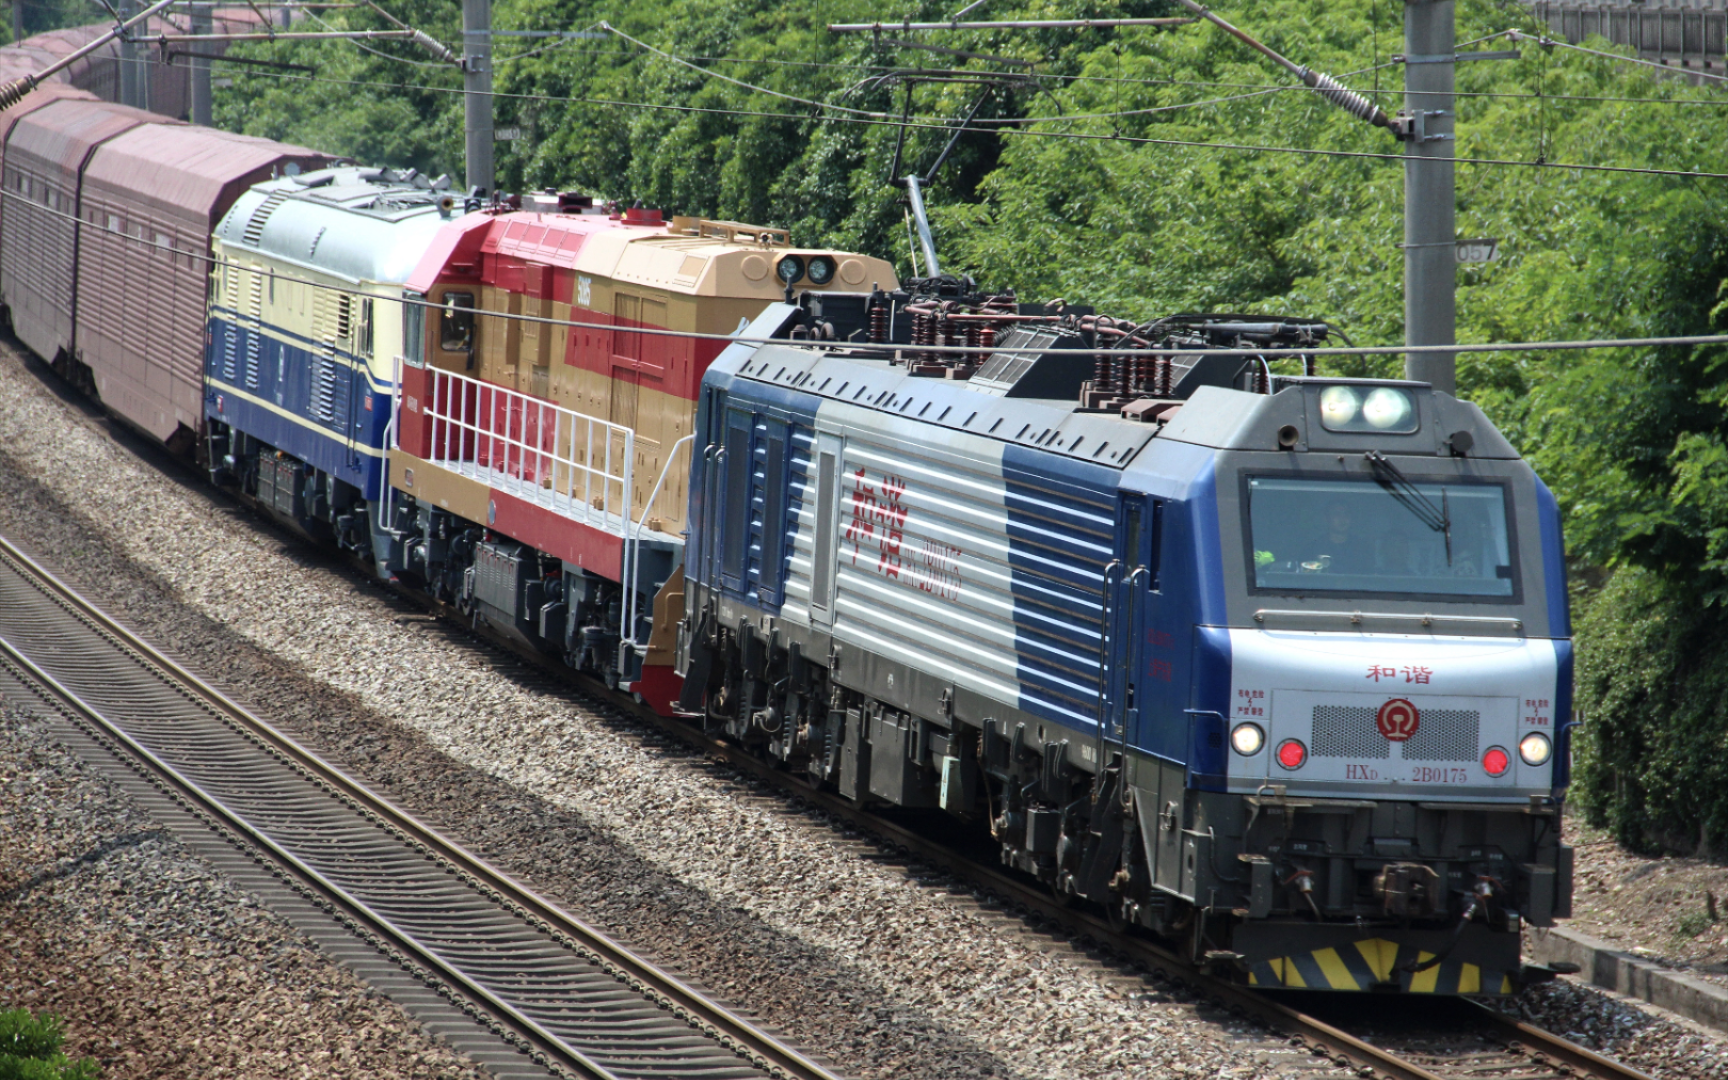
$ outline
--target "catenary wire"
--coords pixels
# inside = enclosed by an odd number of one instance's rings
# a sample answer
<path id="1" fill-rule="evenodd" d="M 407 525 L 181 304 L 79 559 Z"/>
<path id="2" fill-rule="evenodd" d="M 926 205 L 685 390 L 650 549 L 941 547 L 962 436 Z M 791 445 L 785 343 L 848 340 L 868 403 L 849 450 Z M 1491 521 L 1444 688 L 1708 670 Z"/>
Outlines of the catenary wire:
<path id="1" fill-rule="evenodd" d="M 1412 160 L 1431 161 L 1457 165 L 1549 169 L 1708 179 L 1728 179 L 1728 173 L 1492 158 L 1409 159 L 1404 154 L 1152 138 L 1119 134 L 1041 131 L 1015 127 L 993 129 L 1003 134 L 1040 138 L 1063 139 L 1305 156 L 1407 162 Z M 935 122 L 853 116 L 826 117 L 787 113 L 642 102 L 596 97 L 518 93 L 494 90 L 488 93 L 492 98 L 558 104 L 583 104 L 643 110 L 809 122 L 829 121 L 881 127 L 896 127 L 952 133 L 952 119 Z M 459 95 L 467 93 L 463 88 L 336 78 L 325 76 L 248 70 L 245 77 L 289 80 L 376 89 L 408 90 Z M 139 59 L 132 62 L 148 63 L 153 61 Z"/>
<path id="2" fill-rule="evenodd" d="M 1099 76 L 1077 76 L 1030 72 L 998 72 L 986 68 L 975 72 L 979 76 L 1012 76 L 1021 79 L 1047 79 L 1160 86 L 1182 86 L 1240 88 L 1249 92 L 1148 108 L 1057 117 L 994 118 L 987 122 L 996 125 L 1044 123 L 1059 120 L 1102 119 L 1158 114 L 1292 92 L 1311 93 L 1310 88 L 1298 84 L 1274 85 L 1203 80 L 1124 79 Z M 848 64 L 725 57 L 678 57 L 644 45 L 651 52 L 746 89 L 821 108 L 845 111 L 845 107 L 786 94 L 702 69 L 700 62 L 754 63 L 859 70 L 876 69 L 884 65 Z M 1451 91 L 1454 98 L 1672 105 L 1684 107 L 1725 107 L 1728 100 L 1590 95 L 1550 95 L 1496 91 Z M 563 38 L 513 55 L 494 55 L 495 64 L 510 63 L 568 45 L 573 38 Z M 448 65 L 398 56 L 355 42 L 357 48 L 380 58 L 422 68 L 445 69 Z M 623 50 L 566 49 L 580 54 L 634 57 L 641 54 Z M 1343 74 L 1340 80 L 1399 65 L 1388 61 Z M 1403 96 L 1407 91 L 1375 88 L 1358 93 L 1395 97 Z M 1522 31 L 1508 31 L 1461 43 L 1459 47 Z M 860 115 L 880 118 L 888 114 L 859 111 Z M 577 99 L 540 98 L 544 100 L 581 100 Z M 920 69 L 904 69 L 913 75 Z"/>
<path id="3" fill-rule="evenodd" d="M 1153 86 L 1188 86 L 1244 89 L 1251 92 L 1151 108 L 1053 118 L 997 118 L 992 123 L 1034 123 L 1049 119 L 1112 118 L 1196 108 L 1267 95 L 1293 92 L 1310 93 L 1310 88 L 1298 84 L 1274 85 L 1207 80 L 1143 79 L 1030 72 L 1001 72 L 982 68 L 975 73 L 981 77 L 1006 76 L 1029 79 L 1131 84 Z M 1528 93 L 1453 90 L 1453 97 L 1474 98 L 1652 104 L 1712 107 L 1728 106 L 1728 100 L 1586 95 L 1544 95 Z M 760 64 L 853 70 L 885 69 L 886 65 L 702 56 L 679 57 L 630 38 L 632 44 L 709 75 L 700 63 Z M 843 108 L 832 104 L 819 103 L 713 73 L 716 77 L 748 89 L 823 108 Z M 509 63 L 567 45 L 576 38 L 562 38 L 518 54 L 494 56 L 495 63 Z M 361 45 L 363 50 L 385 59 L 420 67 L 443 68 L 442 64 L 400 57 Z M 1459 43 L 1456 49 L 1506 36 L 1528 35 L 1522 30 L 1507 30 Z M 1345 79 L 1400 65 L 1396 62 L 1383 62 L 1349 72 L 1337 77 Z M 633 57 L 640 54 L 625 50 L 570 49 L 579 54 Z M 1407 91 L 1375 88 L 1358 93 L 1398 97 Z M 604 23 L 594 23 L 578 33 L 585 33 Z M 607 26 L 607 30 L 626 38 L 622 32 Z M 1677 70 L 1660 64 L 1654 66 L 1670 71 Z M 903 69 L 915 74 L 918 69 Z"/>
<path id="4" fill-rule="evenodd" d="M 1679 73 L 1717 82 L 1728 83 L 1728 75 L 1720 75 L 1691 69 L 1677 68 L 1658 62 L 1596 50 L 1544 35 L 1533 35 L 1521 30 L 1513 30 L 1504 32 L 1514 40 L 1531 40 L 1539 45 L 1563 48 L 1611 60 L 1656 68 L 1671 73 Z"/>
<path id="5" fill-rule="evenodd" d="M 800 104 L 853 116 L 874 119 L 888 119 L 890 114 L 874 111 L 860 110 L 788 94 L 735 79 L 720 73 L 711 71 L 637 39 L 603 20 L 598 23 L 599 28 L 635 45 L 639 48 L 702 74 L 740 87 L 748 90 Z"/>
<path id="6" fill-rule="evenodd" d="M 1707 335 L 1703 336 L 1605 340 L 1571 342 L 1537 342 L 1415 347 L 1391 346 L 1348 349 L 1248 350 L 1212 350 L 1215 354 L 1276 355 L 1282 352 L 1294 355 L 1390 355 L 1417 352 L 1536 351 L 1569 349 L 1654 346 L 1659 345 L 1712 344 L 1728 342 L 1728 335 Z M 1306 151 L 1296 148 L 1263 147 L 1229 144 L 1143 139 L 1113 135 L 1089 135 L 1069 133 L 1013 132 L 1017 134 L 1051 135 L 1159 144 L 1269 152 L 1319 153 L 1328 156 L 1366 157 L 1402 159 L 1402 155 L 1371 154 L 1343 151 Z M 599 99 L 556 98 L 544 95 L 494 94 L 498 96 L 555 101 L 585 101 L 598 104 L 717 113 L 742 114 L 740 110 L 721 110 L 624 102 Z M 1724 174 L 1553 163 L 1545 163 L 1550 167 L 1710 178 L 1722 178 Z M 477 311 L 478 315 L 499 318 L 512 318 L 577 327 L 608 328 L 608 324 L 590 323 Z M 752 340 L 725 335 L 693 335 L 680 332 L 640 328 L 639 332 L 742 342 Z M 360 290 L 349 290 L 304 278 L 302 284 L 363 296 L 373 295 Z M 927 346 L 926 350 L 959 353 L 1001 351 L 959 347 Z M 1460 163 L 1523 165 L 1530 166 L 1538 163 L 1459 158 Z M 177 252 L 190 257 L 237 266 L 242 264 L 195 252 Z M 1131 352 L 1149 355 L 1169 355 L 1183 350 L 1120 350 L 1125 354 Z M 322 81 L 367 85 L 381 85 L 353 80 L 318 79 Z M 811 118 L 788 114 L 760 114 L 788 119 L 806 120 Z M 117 230 L 103 229 L 130 240 L 135 239 Z M 428 307 L 439 307 L 429 302 L 403 300 Z M 914 124 L 909 126 L 941 128 L 946 125 Z M 750 84 L 739 82 L 739 86 L 754 89 Z M 1627 59 L 1599 53 L 1611 59 Z M 793 98 L 802 103 L 821 104 Z M 303 280 L 276 274 L 289 280 Z M 443 88 L 421 87 L 429 91 Z M 74 215 L 58 214 L 70 218 Z M 81 223 L 87 227 L 94 223 Z"/>
<path id="7" fill-rule="evenodd" d="M 974 73 L 981 76 L 1002 75 L 1031 80 L 1059 80 L 1069 82 L 1117 83 L 1158 87 L 1196 87 L 1238 89 L 1267 93 L 1310 95 L 1313 90 L 1301 84 L 1274 85 L 1214 80 L 1141 79 L 1031 72 L 1002 72 L 991 69 L 979 69 Z M 1548 101 L 1565 101 L 1713 107 L 1728 107 L 1728 98 L 1718 100 L 1687 98 L 1542 94 Z M 855 70 L 885 70 L 916 74 L 917 68 L 896 69 L 880 64 L 844 64 L 762 58 L 691 56 L 684 58 L 696 62 L 801 66 Z M 1523 92 L 1453 90 L 1453 97 L 1516 100 L 1535 100 L 1539 95 Z M 641 54 L 623 50 L 566 49 L 580 55 L 608 55 L 635 58 Z M 498 64 L 515 61 L 568 42 L 562 41 L 520 54 L 494 55 Z M 1401 97 L 1406 93 L 1401 89 L 1370 88 L 1355 91 L 1366 96 Z M 1343 79 L 1401 65 L 1381 62 L 1337 77 Z M 1237 99 L 1233 96 L 1190 103 L 1196 106 Z"/>
<path id="8" fill-rule="evenodd" d="M 1078 115 L 1066 119 L 1105 118 L 1213 104 L 1266 94 L 1294 91 L 1310 92 L 1310 88 L 1297 84 L 1275 85 L 1192 80 L 1127 79 L 1104 76 L 1075 76 L 1030 72 L 1001 72 L 986 69 L 976 72 L 981 75 L 1015 76 L 1026 79 L 1052 79 L 1147 85 L 1184 85 L 1245 89 L 1250 93 L 1144 110 Z M 1556 100 L 1666 104 L 1728 105 L 1728 101 L 1637 97 L 1545 95 L 1487 91 L 1454 91 L 1451 96 L 1534 100 L 1539 97 Z M 707 74 L 697 62 L 755 63 L 745 58 L 715 57 L 679 57 L 629 37 L 614 28 L 607 29 L 645 50 Z M 1548 43 L 1548 39 L 1536 39 L 1523 30 L 1510 29 L 1459 42 L 1454 46 L 1455 50 L 1505 37 Z M 760 62 L 864 70 L 882 66 L 876 65 L 766 60 Z M 1345 79 L 1401 65 L 1399 61 L 1387 61 L 1348 72 L 1336 77 Z M 717 77 L 758 92 L 773 94 L 777 92 L 715 73 Z M 1387 96 L 1403 96 L 1410 91 L 1375 88 L 1371 91 L 1357 91 Z M 1672 72 L 1677 69 L 1645 61 L 1637 61 Z M 1605 53 L 1595 54 L 1612 58 L 1628 59 Z M 631 55 L 622 51 L 614 55 Z"/>
<path id="9" fill-rule="evenodd" d="M 1017 124 L 1033 124 L 1063 120 L 1105 119 L 1162 113 L 1226 103 L 1294 90 L 1309 90 L 1305 85 L 1280 85 L 1257 88 L 1247 93 L 1203 100 L 1141 109 L 1099 113 L 1066 115 L 1058 117 L 993 118 L 985 123 L 994 126 Z M 829 106 L 785 94 L 708 70 L 695 63 L 647 44 L 603 22 L 597 25 L 642 49 L 691 69 L 756 92 L 827 108 L 841 109 L 841 106 Z M 1456 43 L 1454 51 L 1507 36 L 1516 41 L 1530 36 L 1519 29 L 1509 29 Z M 1348 72 L 1337 78 L 1346 79 L 1396 65 L 1391 61 Z M 1514 96 L 1528 98 L 1539 98 L 1543 95 L 1515 95 L 1495 94 L 1496 97 Z M 1390 95 L 1409 94 L 1408 90 L 1383 92 Z M 873 118 L 886 114 L 870 113 Z M 1016 73 L 994 73 L 1006 76 Z M 1612 54 L 1596 53 L 1605 57 Z M 1450 96 L 1461 96 L 1453 91 Z"/>
<path id="10" fill-rule="evenodd" d="M 417 67 L 449 70 L 451 65 L 444 62 L 419 60 L 414 58 L 396 56 L 368 46 L 359 40 L 350 40 L 350 44 L 362 51 L 384 59 Z M 305 16 L 329 30 L 337 30 L 338 28 L 320 18 L 314 12 L 306 11 Z"/>
<path id="11" fill-rule="evenodd" d="M 1048 73 L 999 73 L 985 69 L 978 74 L 1017 74 L 1024 78 L 1078 82 L 1120 83 L 1153 86 L 1192 86 L 1246 89 L 1253 93 L 1118 113 L 1087 114 L 1066 119 L 1135 115 L 1215 104 L 1268 94 L 1310 90 L 1300 85 L 1267 86 L 1263 84 L 1205 80 L 1145 79 Z M 1691 107 L 1728 107 L 1728 100 L 1715 101 L 1689 98 L 1664 98 L 1584 95 L 1564 95 L 1454 90 L 1451 96 L 1517 100 L 1538 100 L 1671 105 Z M 1457 49 L 1503 37 L 1528 40 L 1544 45 L 1554 45 L 1610 59 L 1645 65 L 1672 73 L 1695 74 L 1707 79 L 1728 81 L 1728 77 L 1674 68 L 1669 65 L 1593 50 L 1519 29 L 1510 29 L 1457 43 Z M 681 59 L 646 45 L 642 46 L 687 66 L 696 67 L 696 62 L 756 64 L 861 70 L 883 67 L 879 64 L 797 61 L 763 58 L 695 56 Z M 442 68 L 448 65 L 389 54 L 356 42 L 357 47 L 378 57 L 417 67 Z M 509 63 L 570 43 L 569 37 L 518 54 L 495 57 L 495 63 Z M 1387 61 L 1338 76 L 1347 78 L 1399 65 Z M 570 50 L 587 54 L 628 56 L 636 55 L 626 50 Z M 1400 97 L 1405 91 L 1376 88 L 1359 93 Z M 330 8 L 369 8 L 375 5 L 355 3 L 315 5 Z M 308 5 L 262 4 L 268 8 L 287 7 L 303 11 Z M 736 80 L 728 80 L 761 92 L 777 93 Z M 1036 118 L 993 121 L 998 122 L 1036 122 Z M 808 99 L 791 98 L 802 103 Z"/>
<path id="12" fill-rule="evenodd" d="M 1210 356 L 1281 357 L 1314 356 L 1346 357 L 1476 353 L 1582 351 L 1599 349 L 1715 345 L 1728 345 L 1728 334 L 1610 339 L 1477 343 L 1411 346 L 1405 345 L 1294 348 L 1225 348 L 1203 350 Z M 0 190 L 0 201 L 19 199 L 34 210 L 161 252 L 179 255 L 217 267 L 261 273 L 258 267 L 233 259 L 158 243 L 25 199 L 14 191 Z M 902 349 L 958 356 L 1016 353 L 1042 354 L 1045 347 L 1001 347 L 889 344 L 804 342 L 804 346 L 832 351 Z M 438 311 L 446 307 L 423 297 L 381 296 L 365 289 L 316 281 L 310 278 L 268 270 L 265 276 L 343 295 L 393 302 Z M 790 340 L 630 326 L 629 333 L 741 344 L 793 344 Z M 463 308 L 477 317 L 583 329 L 616 330 L 614 324 L 500 312 L 479 308 Z M 1113 356 L 1187 356 L 1197 351 L 1192 346 L 1184 348 L 1111 349 Z"/>

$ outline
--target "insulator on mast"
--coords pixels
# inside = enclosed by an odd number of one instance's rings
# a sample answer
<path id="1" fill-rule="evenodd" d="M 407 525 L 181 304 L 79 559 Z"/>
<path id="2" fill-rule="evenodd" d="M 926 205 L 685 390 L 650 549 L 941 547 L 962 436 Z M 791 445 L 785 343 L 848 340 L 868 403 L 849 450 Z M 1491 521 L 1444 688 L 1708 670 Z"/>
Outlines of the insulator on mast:
<path id="1" fill-rule="evenodd" d="M 1350 89 L 1331 76 L 1303 67 L 1302 75 L 1303 82 L 1332 104 L 1363 121 L 1383 127 L 1391 127 L 1391 118 L 1375 104 L 1362 95 Z"/>

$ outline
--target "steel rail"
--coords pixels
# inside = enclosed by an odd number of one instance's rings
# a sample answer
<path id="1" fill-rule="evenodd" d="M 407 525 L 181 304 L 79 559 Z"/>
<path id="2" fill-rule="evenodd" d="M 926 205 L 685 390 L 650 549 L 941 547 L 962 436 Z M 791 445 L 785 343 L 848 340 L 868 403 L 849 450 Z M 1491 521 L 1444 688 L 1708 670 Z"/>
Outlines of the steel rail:
<path id="1" fill-rule="evenodd" d="M 285 849 L 197 783 L 133 738 L 126 730 L 38 666 L 6 637 L 0 634 L 0 653 L 56 698 L 120 744 L 159 777 L 186 794 L 205 810 L 315 887 L 349 913 L 469 994 L 533 1040 L 544 1054 L 567 1056 L 585 1073 L 600 1080 L 617 1080 L 617 1075 L 560 1040 L 498 998 L 435 953 L 423 947 L 416 938 Z"/>
<path id="2" fill-rule="evenodd" d="M 1009 904 L 1114 951 L 1232 1012 L 1289 1034 L 1296 1045 L 1382 1080 L 1449 1080 L 1445 1076 L 1265 994 L 1196 969 L 1179 956 L 1149 940 L 1113 929 L 1105 918 L 1056 900 L 1044 886 L 972 859 L 950 847 L 779 768 L 743 748 L 673 718 L 662 717 L 641 702 L 481 630 L 489 644 L 534 663 L 560 685 L 592 701 L 620 709 L 785 795 L 801 799 L 892 848 L 1000 897 Z M 1645 1074 L 1488 1007 L 1473 1004 L 1479 1021 L 1503 1043 L 1521 1047 L 1533 1061 L 1558 1063 L 1555 1072 L 1619 1080 L 1651 1080 Z M 378 797 L 210 687 L 210 703 L 246 727 L 302 756 L 344 793 L 373 804 L 401 830 L 432 847 L 453 846 L 445 837 Z M 463 853 L 498 888 L 544 918 L 591 930 L 508 876 Z M 46 571 L 41 571 L 70 605 L 128 644 L 136 638 Z M 448 606 L 398 586 L 396 594 L 458 623 L 466 633 L 475 631 Z M 202 686 L 197 678 L 140 642 L 139 651 L 177 677 Z M 670 998 L 700 1000 L 700 995 L 670 977 L 655 987 Z M 0 552 L 36 566 L 2 536 Z M 790 1075 L 830 1076 L 799 1055 L 793 1057 L 819 1070 L 806 1074 L 782 1065 Z M 613 942 L 619 958 L 646 964 Z M 754 1026 L 739 1018 L 736 1032 L 754 1032 Z"/>
<path id="3" fill-rule="evenodd" d="M 562 909 L 376 793 L 251 712 L 132 633 L 1 535 L 0 566 L 5 566 L 113 642 L 159 669 L 153 676 L 192 699 L 323 786 L 405 838 L 412 847 L 468 876 L 489 899 L 507 909 L 512 907 L 576 941 L 619 975 L 635 981 L 639 994 L 663 1010 L 693 1018 L 707 1036 L 765 1071 L 798 1080 L 838 1080 L 836 1074 L 642 957 L 597 928 Z M 0 652 L 171 785 L 184 792 L 235 831 L 421 963 L 439 973 L 550 1056 L 564 1059 L 585 1075 L 608 1078 L 617 1075 L 579 1051 L 423 945 L 411 931 L 405 930 L 292 853 L 66 686 L 0 634 Z"/>
<path id="4" fill-rule="evenodd" d="M 1472 1002 L 1473 1007 L 1481 1010 L 1485 1024 L 1495 1027 L 1508 1044 L 1524 1043 L 1531 1056 L 1550 1058 L 1560 1064 L 1562 1073 L 1568 1069 L 1585 1075 L 1628 1080 L 1652 1080 L 1648 1075 L 1485 1005 Z"/>
<path id="5" fill-rule="evenodd" d="M 1285 1031 L 1316 1054 L 1325 1054 L 1385 1080 L 1450 1080 L 1447 1076 L 1404 1059 L 1340 1027 L 1300 1011 L 1260 991 L 1199 971 L 1181 957 L 1145 938 L 1112 928 L 1105 918 L 1054 900 L 1047 887 L 973 860 L 918 831 L 870 812 L 836 793 L 815 786 L 734 745 L 677 720 L 666 718 L 619 692 L 585 686 L 581 688 L 604 695 L 609 702 L 745 772 L 779 790 L 802 799 L 924 862 L 998 895 L 1049 922 L 1058 924 L 1192 989 L 1234 1013 L 1250 1016 L 1275 1029 Z M 1608 1080 L 1652 1080 L 1648 1075 L 1488 1007 L 1470 1003 L 1481 1012 L 1480 1021 L 1508 1043 L 1523 1043 L 1531 1057 L 1547 1056 L 1581 1074 Z"/>

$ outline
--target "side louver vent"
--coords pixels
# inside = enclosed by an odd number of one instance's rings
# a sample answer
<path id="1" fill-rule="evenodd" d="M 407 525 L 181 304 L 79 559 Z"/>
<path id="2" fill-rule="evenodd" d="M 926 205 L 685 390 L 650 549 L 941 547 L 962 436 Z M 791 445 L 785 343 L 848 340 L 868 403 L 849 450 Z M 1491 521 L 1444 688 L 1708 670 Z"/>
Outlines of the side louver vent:
<path id="1" fill-rule="evenodd" d="M 243 235 L 244 242 L 255 247 L 259 246 L 262 232 L 268 219 L 278 206 L 288 198 L 289 192 L 283 190 L 270 193 L 266 198 L 252 213 L 245 228 Z"/>
<path id="2" fill-rule="evenodd" d="M 232 384 L 236 376 L 236 337 L 239 329 L 232 325 L 224 325 L 221 330 L 223 345 L 222 379 Z"/>
<path id="3" fill-rule="evenodd" d="M 319 357 L 315 364 L 311 397 L 311 411 L 323 423 L 333 423 L 335 418 L 337 366 L 333 359 L 326 357 Z"/>

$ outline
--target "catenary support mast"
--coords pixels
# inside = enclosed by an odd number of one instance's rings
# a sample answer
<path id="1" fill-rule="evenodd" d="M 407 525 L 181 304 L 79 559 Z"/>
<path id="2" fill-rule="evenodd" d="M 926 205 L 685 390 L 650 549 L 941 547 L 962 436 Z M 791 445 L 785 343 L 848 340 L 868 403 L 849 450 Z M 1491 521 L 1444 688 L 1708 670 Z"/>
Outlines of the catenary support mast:
<path id="1" fill-rule="evenodd" d="M 1455 0 L 1405 0 L 1405 58 L 1407 134 L 1405 138 L 1405 336 L 1407 345 L 1449 345 L 1455 343 L 1455 282 L 1456 278 L 1454 96 L 1455 48 Z M 1430 383 L 1448 394 L 1456 393 L 1456 354 L 1448 353 L 1406 354 L 1405 377 Z"/>
<path id="2" fill-rule="evenodd" d="M 489 195 L 494 188 L 492 69 L 490 53 L 491 35 L 491 0 L 463 0 L 464 46 L 463 65 L 464 75 L 466 184 L 470 190 L 478 188 Z"/>
<path id="3" fill-rule="evenodd" d="M 211 61 L 208 56 L 194 55 L 189 57 L 190 69 L 190 84 L 189 117 L 192 123 L 204 126 L 212 126 L 212 86 Z M 212 3 L 198 2 L 191 5 L 190 30 L 193 35 L 207 35 L 213 32 Z"/>
<path id="4" fill-rule="evenodd" d="M 144 53 L 131 33 L 121 35 L 119 47 L 119 99 L 121 104 L 136 108 L 147 108 L 144 87 L 147 81 L 145 74 Z M 123 20 L 128 20 L 139 12 L 135 0 L 123 0 L 117 7 Z"/>

